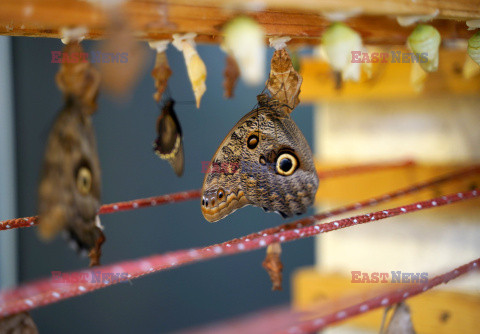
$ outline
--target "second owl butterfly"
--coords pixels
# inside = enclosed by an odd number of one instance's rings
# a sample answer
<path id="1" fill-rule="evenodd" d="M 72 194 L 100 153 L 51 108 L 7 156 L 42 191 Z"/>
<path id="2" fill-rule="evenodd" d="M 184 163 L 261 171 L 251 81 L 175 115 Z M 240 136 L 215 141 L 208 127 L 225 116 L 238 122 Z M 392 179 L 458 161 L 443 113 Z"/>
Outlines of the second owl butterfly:
<path id="1" fill-rule="evenodd" d="M 243 117 L 226 136 L 212 158 L 211 165 L 205 177 L 202 190 L 201 208 L 204 216 L 210 222 L 218 221 L 243 206 L 250 205 L 261 207 L 266 211 L 274 211 L 285 217 L 305 213 L 308 207 L 313 204 L 318 184 L 318 178 L 313 161 L 312 153 L 304 136 L 282 104 L 266 95 L 258 95 L 258 107 Z"/>
<path id="2" fill-rule="evenodd" d="M 50 239 L 63 229 L 78 250 L 88 252 L 91 260 L 90 265 L 99 265 L 100 249 L 104 239 L 99 219 L 97 214 L 100 207 L 100 196 L 101 190 L 100 167 L 91 115 L 96 109 L 96 99 L 99 82 L 99 75 L 90 63 L 79 62 L 79 63 L 62 63 L 60 70 L 57 75 L 57 83 L 65 95 L 65 104 L 56 119 L 50 132 L 47 143 L 39 188 L 39 231 L 41 236 L 46 239 Z M 80 44 L 74 42 L 66 45 L 65 53 L 81 50 Z"/>
<path id="3" fill-rule="evenodd" d="M 174 105 L 175 103 L 173 99 L 168 99 L 162 108 L 161 113 L 156 122 L 157 137 L 153 144 L 155 153 L 162 159 L 166 160 L 169 162 L 177 176 L 182 176 L 184 169 L 184 155 L 182 133 L 181 127 L 174 110 Z"/>

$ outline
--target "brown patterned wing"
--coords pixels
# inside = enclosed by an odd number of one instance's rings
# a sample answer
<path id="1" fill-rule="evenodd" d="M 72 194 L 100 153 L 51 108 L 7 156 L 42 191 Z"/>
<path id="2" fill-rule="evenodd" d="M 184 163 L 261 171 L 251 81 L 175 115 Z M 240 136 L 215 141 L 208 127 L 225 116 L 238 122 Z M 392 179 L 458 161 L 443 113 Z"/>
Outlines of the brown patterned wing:
<path id="1" fill-rule="evenodd" d="M 82 111 L 83 103 L 71 97 L 67 99 L 65 108 L 60 112 L 53 126 L 48 139 L 39 189 L 39 231 L 41 236 L 46 239 L 50 239 L 61 230 L 66 230 L 79 249 L 90 251 L 95 248 L 98 239 L 102 236 L 97 215 L 100 205 L 101 182 L 100 177 L 100 168 L 93 128 L 90 117 Z"/>
<path id="2" fill-rule="evenodd" d="M 214 222 L 220 220 L 236 210 L 248 204 L 261 207 L 266 211 L 274 211 L 285 217 L 304 213 L 313 203 L 318 184 L 318 178 L 314 165 L 311 151 L 302 133 L 290 117 L 288 113 L 279 108 L 279 101 L 272 100 L 265 96 L 259 96 L 259 108 L 252 111 L 243 117 L 229 133 L 220 145 L 212 160 L 210 171 L 205 176 L 202 191 L 202 212 L 207 221 Z"/>

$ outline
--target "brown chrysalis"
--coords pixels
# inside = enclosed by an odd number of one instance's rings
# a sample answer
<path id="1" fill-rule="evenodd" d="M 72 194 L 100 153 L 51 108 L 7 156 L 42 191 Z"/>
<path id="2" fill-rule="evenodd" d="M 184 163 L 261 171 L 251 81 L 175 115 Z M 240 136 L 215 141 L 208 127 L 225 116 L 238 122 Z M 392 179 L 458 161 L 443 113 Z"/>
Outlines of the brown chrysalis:
<path id="1" fill-rule="evenodd" d="M 97 213 L 100 207 L 100 195 L 101 191 L 100 168 L 91 116 L 96 108 L 96 99 L 99 83 L 99 75 L 89 63 L 79 62 L 77 63 L 62 63 L 60 70 L 56 78 L 59 87 L 65 94 L 65 104 L 56 119 L 50 132 L 47 143 L 39 188 L 39 231 L 41 236 L 46 239 L 50 239 L 61 230 L 65 230 L 78 249 L 88 251 L 91 259 L 90 265 L 99 265 L 100 247 L 104 240 L 99 219 Z M 78 52 L 82 49 L 77 42 L 66 44 L 65 53 Z"/>
<path id="2" fill-rule="evenodd" d="M 227 54 L 226 59 L 226 63 L 224 73 L 224 80 L 223 84 L 225 97 L 231 99 L 234 95 L 234 90 L 240 73 L 238 65 L 235 59 L 229 54 Z"/>
<path id="3" fill-rule="evenodd" d="M 270 76 L 267 82 L 267 88 L 272 96 L 281 103 L 285 105 L 284 109 L 287 112 L 291 112 L 299 103 L 299 96 L 301 85 L 303 80 L 300 74 L 294 69 L 292 61 L 286 49 L 280 49 L 275 51 L 271 61 L 271 67 Z"/>
<path id="4" fill-rule="evenodd" d="M 166 53 L 165 51 L 161 52 L 157 52 L 156 57 L 155 65 L 153 71 L 152 69 L 151 76 L 154 78 L 156 91 L 153 96 L 158 103 L 160 101 L 165 90 L 167 86 L 168 80 L 172 73 L 171 69 L 170 69 Z"/>
<path id="5" fill-rule="evenodd" d="M 262 265 L 269 275 L 272 282 L 272 290 L 282 290 L 282 277 L 283 265 L 280 258 L 281 254 L 281 247 L 280 243 L 273 243 L 267 247 L 266 256 L 262 264 Z"/>
<path id="6" fill-rule="evenodd" d="M 0 333 L 7 334 L 39 334 L 38 330 L 33 320 L 30 315 L 26 311 L 21 313 L 16 314 L 0 319 Z"/>
<path id="7" fill-rule="evenodd" d="M 181 176 L 183 174 L 184 166 L 184 155 L 182 135 L 181 127 L 174 111 L 174 99 L 168 99 L 165 103 L 159 116 L 156 123 L 157 137 L 153 144 L 154 151 L 160 158 L 168 161 L 172 167 L 177 176 Z"/>
<path id="8" fill-rule="evenodd" d="M 100 46 L 99 51 L 93 53 L 94 56 L 100 57 L 99 66 L 102 76 L 102 86 L 107 91 L 120 98 L 129 98 L 129 93 L 143 73 L 146 63 L 147 51 L 144 44 L 139 42 L 135 37 L 132 29 L 122 8 L 118 7 L 113 7 L 104 12 L 108 14 L 109 24 L 107 34 L 109 38 L 104 41 Z"/>

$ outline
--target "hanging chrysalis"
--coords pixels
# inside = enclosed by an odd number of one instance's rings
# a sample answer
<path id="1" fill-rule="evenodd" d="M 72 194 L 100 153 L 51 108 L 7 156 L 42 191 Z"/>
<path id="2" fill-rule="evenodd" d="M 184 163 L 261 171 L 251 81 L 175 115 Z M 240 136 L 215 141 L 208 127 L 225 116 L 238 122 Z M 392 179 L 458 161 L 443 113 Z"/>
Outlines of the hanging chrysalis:
<path id="1" fill-rule="evenodd" d="M 46 147 L 43 168 L 39 188 L 39 233 L 45 239 L 50 239 L 61 230 L 65 230 L 77 249 L 88 251 L 90 258 L 90 265 L 99 265 L 100 248 L 104 238 L 97 213 L 100 207 L 100 194 L 101 190 L 100 169 L 93 126 L 90 115 L 96 111 L 96 99 L 100 80 L 100 76 L 93 66 L 87 62 L 63 62 L 56 77 L 57 85 L 64 94 L 65 104 L 54 123 L 49 135 Z M 77 39 L 70 38 L 65 41 L 64 56 L 71 57 L 75 54 L 80 55 L 83 51 Z"/>
<path id="2" fill-rule="evenodd" d="M 291 113 L 300 101 L 298 96 L 300 92 L 300 88 L 303 80 L 301 76 L 294 68 L 289 54 L 286 48 L 286 43 L 291 39 L 288 37 L 281 37 L 279 38 L 270 38 L 270 45 L 276 49 L 273 55 L 271 62 L 270 76 L 266 84 L 268 90 L 273 98 L 279 101 L 281 105 L 285 105 L 281 108 L 286 112 Z"/>
<path id="3" fill-rule="evenodd" d="M 473 60 L 479 65 L 480 65 L 480 31 L 476 33 L 468 40 L 468 46 L 467 50 L 468 54 L 471 58 Z"/>
<path id="4" fill-rule="evenodd" d="M 266 252 L 266 256 L 262 264 L 262 265 L 269 275 L 272 282 L 272 290 L 282 290 L 282 277 L 283 265 L 280 258 L 281 254 L 281 243 L 273 243 L 268 246 Z"/>
<path id="5" fill-rule="evenodd" d="M 343 23 L 337 22 L 329 26 L 322 36 L 321 50 L 327 60 L 334 71 L 338 87 L 340 86 L 339 77 L 344 81 L 350 80 L 355 82 L 359 81 L 361 73 L 361 63 L 352 62 L 352 51 L 365 51 L 362 41 L 361 36 L 356 32 Z"/>
<path id="6" fill-rule="evenodd" d="M 223 29 L 224 39 L 222 47 L 228 54 L 233 56 L 239 67 L 242 79 L 249 85 L 258 85 L 264 80 L 266 51 L 265 44 L 265 33 L 263 28 L 254 20 L 248 17 L 241 16 L 234 19 L 227 23 Z"/>
<path id="7" fill-rule="evenodd" d="M 156 50 L 156 59 L 154 68 L 151 73 L 151 75 L 155 81 L 155 85 L 156 91 L 153 95 L 154 99 L 159 103 L 165 90 L 167 86 L 169 77 L 171 76 L 172 72 L 169 65 L 166 53 L 166 50 L 168 46 L 169 40 L 161 40 L 159 41 L 155 41 L 149 42 L 150 47 Z"/>
<path id="8" fill-rule="evenodd" d="M 380 334 L 414 334 L 416 333 L 413 327 L 412 319 L 411 318 L 410 309 L 406 303 L 403 302 L 395 305 L 394 312 L 386 329 L 383 328 L 384 322 L 386 315 L 390 308 L 385 309 L 384 318 L 382 322 L 382 327 L 380 330 Z"/>
<path id="9" fill-rule="evenodd" d="M 142 74 L 144 69 L 147 52 L 145 45 L 136 40 L 134 33 L 120 4 L 123 1 L 104 1 L 100 3 L 105 7 L 105 11 L 108 15 L 109 24 L 107 32 L 107 39 L 102 42 L 98 50 L 92 52 L 92 62 L 98 62 L 102 78 L 102 87 L 119 97 L 126 98 Z"/>
<path id="10" fill-rule="evenodd" d="M 464 79 L 470 79 L 480 74 L 480 65 L 475 62 L 470 56 L 466 56 L 465 62 L 462 69 L 462 75 Z"/>
<path id="11" fill-rule="evenodd" d="M 419 57 L 419 63 L 422 69 L 427 72 L 433 72 L 437 71 L 439 62 L 439 49 L 441 41 L 441 37 L 440 34 L 433 26 L 424 24 L 419 24 L 410 35 L 407 40 L 408 47 Z M 424 57 L 427 61 L 422 61 Z"/>
<path id="12" fill-rule="evenodd" d="M 5 317 L 0 319 L 0 333 L 9 334 L 39 334 L 38 329 L 31 316 L 26 312 L 22 312 Z"/>
<path id="13" fill-rule="evenodd" d="M 226 62 L 224 74 L 224 80 L 223 84 L 224 90 L 224 96 L 227 98 L 232 98 L 234 95 L 234 91 L 238 78 L 240 74 L 237 62 L 235 60 L 229 53 L 226 57 Z"/>
<path id="14" fill-rule="evenodd" d="M 205 84 L 207 73 L 206 67 L 199 55 L 195 47 L 194 39 L 197 35 L 194 33 L 189 33 L 184 35 L 174 34 L 172 43 L 179 51 L 183 52 L 188 74 L 192 87 L 196 101 L 197 108 L 199 108 L 201 99 L 206 89 L 206 84 Z"/>
<path id="15" fill-rule="evenodd" d="M 163 106 L 161 113 L 157 120 L 156 126 L 157 132 L 157 137 L 153 145 L 155 153 L 162 159 L 167 160 L 171 165 L 177 176 L 181 176 L 183 174 L 184 166 L 184 155 L 182 135 L 181 127 L 174 111 L 174 102 L 172 99 L 168 99 Z"/>

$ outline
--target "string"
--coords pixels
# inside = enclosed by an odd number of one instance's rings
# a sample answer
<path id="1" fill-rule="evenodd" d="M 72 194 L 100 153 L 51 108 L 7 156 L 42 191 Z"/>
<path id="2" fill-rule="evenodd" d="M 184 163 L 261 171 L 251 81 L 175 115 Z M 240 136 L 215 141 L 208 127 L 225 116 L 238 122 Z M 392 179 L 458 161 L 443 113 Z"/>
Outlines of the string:
<path id="1" fill-rule="evenodd" d="M 257 311 L 253 314 L 223 321 L 198 328 L 188 329 L 181 332 L 183 334 L 239 334 L 255 332 L 268 334 L 275 333 L 285 333 L 292 334 L 313 333 L 337 323 L 378 308 L 390 307 L 412 297 L 427 291 L 441 284 L 457 278 L 480 267 L 480 258 L 435 277 L 426 284 L 414 284 L 410 285 L 402 284 L 402 288 L 375 291 L 375 295 L 370 298 L 365 298 L 365 292 L 350 294 L 344 300 L 342 297 L 335 299 L 334 304 L 327 301 L 319 307 L 311 307 L 302 312 L 293 310 L 288 306 L 278 307 Z M 351 300 L 357 300 L 362 299 L 362 303 L 352 303 Z M 319 316 L 319 312 L 324 313 L 328 310 L 327 314 Z M 346 299 L 346 303 L 341 302 Z"/>
<path id="2" fill-rule="evenodd" d="M 370 223 L 392 217 L 436 207 L 439 207 L 479 197 L 479 190 L 472 190 L 439 197 L 398 207 L 342 219 L 326 223 L 276 233 L 234 244 L 234 240 L 202 248 L 185 249 L 118 263 L 77 272 L 69 273 L 70 277 L 81 277 L 87 275 L 94 280 L 75 282 L 55 282 L 50 279 L 45 279 L 25 284 L 16 288 L 0 292 L 0 318 L 16 313 L 26 311 L 58 301 L 83 294 L 159 271 L 175 268 L 186 264 L 223 256 L 236 254 L 266 247 L 273 243 L 281 243 L 309 237 L 319 234 L 367 223 Z M 102 274 L 109 275 L 107 280 Z M 113 273 L 118 275 L 112 278 Z M 100 276 L 102 279 L 93 279 Z"/>
<path id="3" fill-rule="evenodd" d="M 426 188 L 459 179 L 480 172 L 480 165 L 475 165 L 421 182 L 402 189 L 401 189 L 359 202 L 340 207 L 314 216 L 321 220 L 335 215 L 375 205 L 409 194 L 414 193 Z M 200 198 L 201 190 L 191 190 L 164 195 L 103 205 L 99 210 L 99 214 L 105 214 L 174 203 Z M 375 170 L 404 167 L 412 165 L 408 162 L 403 162 L 380 165 L 360 165 L 347 168 L 332 169 L 326 172 L 327 177 L 335 177 L 367 172 Z M 10 229 L 28 227 L 38 224 L 38 216 L 30 216 L 32 217 L 17 218 L 8 220 L 0 221 L 0 231 Z M 282 230 L 295 228 L 309 225 L 312 221 L 308 218 L 304 218 L 294 223 L 289 223 L 285 224 L 258 232 L 263 234 L 277 232 Z M 321 171 L 318 175 L 322 175 Z"/>

